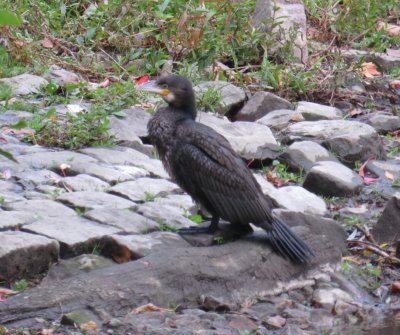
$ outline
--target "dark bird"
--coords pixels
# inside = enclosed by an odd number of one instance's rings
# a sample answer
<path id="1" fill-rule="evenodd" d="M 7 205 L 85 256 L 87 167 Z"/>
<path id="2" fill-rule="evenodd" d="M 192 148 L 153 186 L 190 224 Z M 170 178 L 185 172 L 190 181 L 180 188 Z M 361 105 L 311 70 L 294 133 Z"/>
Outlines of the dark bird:
<path id="1" fill-rule="evenodd" d="M 209 228 L 197 227 L 181 229 L 179 233 L 212 233 L 216 231 L 220 218 L 226 220 L 243 231 L 252 230 L 249 223 L 253 223 L 266 231 L 273 249 L 283 256 L 295 262 L 306 262 L 314 255 L 310 247 L 291 231 L 287 225 L 272 214 L 273 203 L 269 197 L 263 194 L 261 188 L 244 162 L 232 148 L 226 139 L 211 128 L 195 121 L 197 113 L 195 103 L 195 96 L 190 81 L 183 77 L 175 75 L 170 75 L 137 87 L 138 90 L 154 92 L 161 95 L 169 105 L 158 109 L 148 124 L 148 130 L 151 141 L 155 146 L 165 167 L 172 179 L 196 201 L 202 205 L 212 216 Z"/>

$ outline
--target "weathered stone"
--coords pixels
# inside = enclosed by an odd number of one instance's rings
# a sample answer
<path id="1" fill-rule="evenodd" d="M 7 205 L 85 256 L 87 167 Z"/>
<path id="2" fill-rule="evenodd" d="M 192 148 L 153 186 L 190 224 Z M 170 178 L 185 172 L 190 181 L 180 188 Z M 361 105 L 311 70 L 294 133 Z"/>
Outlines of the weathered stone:
<path id="1" fill-rule="evenodd" d="M 167 232 L 154 232 L 146 235 L 113 235 L 105 237 L 102 242 L 104 243 L 106 250 L 107 248 L 114 249 L 124 247 L 128 248 L 131 253 L 131 259 L 136 259 L 141 258 L 151 253 L 162 251 L 167 251 L 169 249 L 173 249 L 183 247 L 188 247 L 189 245 L 181 236 L 175 233 Z M 115 244 L 115 247 L 107 247 L 111 244 Z"/>
<path id="2" fill-rule="evenodd" d="M 76 74 L 72 72 L 63 69 L 56 65 L 52 65 L 49 69 L 44 75 L 44 78 L 59 86 L 65 86 L 65 84 L 78 84 L 82 79 Z"/>
<path id="3" fill-rule="evenodd" d="M 22 74 L 17 76 L 9 78 L 4 78 L 0 79 L 0 83 L 1 82 L 11 86 L 13 91 L 13 96 L 20 95 L 27 95 L 33 93 L 40 93 L 40 87 L 48 84 L 47 80 L 41 77 L 35 75 L 27 74 Z"/>
<path id="4" fill-rule="evenodd" d="M 42 219 L 23 227 L 24 230 L 30 232 L 41 235 L 57 240 L 60 244 L 60 254 L 62 258 L 80 254 L 86 251 L 91 251 L 103 236 L 117 233 L 121 231 L 120 229 L 96 223 L 78 216 L 73 217 L 55 217 Z"/>
<path id="5" fill-rule="evenodd" d="M 146 233 L 160 229 L 159 228 L 159 224 L 150 219 L 138 214 L 131 210 L 127 209 L 105 208 L 99 208 L 97 209 L 91 210 L 84 214 L 85 217 L 98 222 L 112 226 L 116 227 L 127 233 Z"/>
<path id="6" fill-rule="evenodd" d="M 400 178 L 400 161 L 398 160 L 393 159 L 391 160 L 383 161 L 375 160 L 371 160 L 367 163 L 366 168 L 366 170 L 383 179 L 389 179 L 392 183 L 392 181 L 397 179 L 398 178 Z M 389 177 L 394 177 L 391 181 L 387 176 L 389 175 Z"/>
<path id="7" fill-rule="evenodd" d="M 0 211 L 0 230 L 7 229 L 14 229 L 19 227 L 26 223 L 28 223 L 32 222 L 33 218 L 32 219 L 32 214 L 23 212 L 15 211 Z"/>
<path id="8" fill-rule="evenodd" d="M 370 117 L 368 118 L 366 122 L 374 128 L 375 128 L 377 132 L 381 133 L 385 133 L 393 131 L 400 129 L 400 118 L 399 116 L 395 116 L 391 114 L 379 113 L 375 113 Z"/>
<path id="9" fill-rule="evenodd" d="M 354 194 L 363 186 L 363 179 L 353 171 L 340 163 L 329 161 L 320 161 L 311 168 L 306 176 L 303 187 L 313 192 L 329 196 L 342 196 Z"/>
<path id="10" fill-rule="evenodd" d="M 63 115 L 70 114 L 75 115 L 80 112 L 85 111 L 90 111 L 92 104 L 84 101 L 78 100 L 79 101 L 75 101 L 68 104 L 60 104 L 49 106 L 43 110 L 47 111 L 53 108 L 55 109 L 57 114 Z"/>
<path id="11" fill-rule="evenodd" d="M 338 161 L 334 155 L 333 155 L 323 147 L 316 142 L 308 141 L 293 142 L 284 153 L 279 157 L 281 158 L 294 169 L 299 170 L 309 171 L 313 165 L 317 162 L 322 161 Z"/>
<path id="12" fill-rule="evenodd" d="M 263 124 L 275 130 L 281 130 L 287 127 L 291 123 L 303 121 L 305 120 L 301 114 L 296 111 L 284 109 L 280 110 L 275 110 L 269 113 L 255 122 Z"/>
<path id="13" fill-rule="evenodd" d="M 219 104 L 216 108 L 216 112 L 222 114 L 226 114 L 234 112 L 240 108 L 243 104 L 246 98 L 245 92 L 240 88 L 228 82 L 224 81 L 207 81 L 201 83 L 193 88 L 197 96 L 199 97 L 204 94 L 210 90 L 213 90 L 216 94 L 220 96 Z"/>
<path id="14" fill-rule="evenodd" d="M 301 113 L 304 118 L 309 121 L 326 120 L 334 120 L 343 118 L 343 112 L 337 108 L 329 106 L 304 101 L 300 101 L 296 109 L 297 112 Z"/>
<path id="15" fill-rule="evenodd" d="M 333 289 L 318 289 L 314 291 L 313 296 L 313 302 L 319 306 L 320 306 L 330 311 L 332 311 L 334 306 L 337 301 L 352 302 L 353 300 L 350 295 L 346 292 L 340 289 L 336 288 L 331 288 Z"/>
<path id="16" fill-rule="evenodd" d="M 230 122 L 226 119 L 219 118 L 209 113 L 199 113 L 199 122 L 209 126 L 222 135 L 229 141 L 233 149 L 242 157 L 246 159 L 260 159 L 275 158 L 279 152 L 279 146 L 269 128 L 260 124 L 249 122 Z"/>
<path id="17" fill-rule="evenodd" d="M 76 216 L 76 212 L 70 208 L 59 203 L 55 201 L 49 200 L 24 200 L 8 204 L 4 207 L 9 210 L 13 210 L 18 211 L 29 213 L 31 214 L 32 219 L 50 218 L 59 217 L 65 217 Z"/>
<path id="18" fill-rule="evenodd" d="M 238 121 L 254 121 L 260 119 L 269 113 L 273 111 L 285 109 L 289 110 L 293 110 L 293 105 L 288 101 L 276 95 L 269 92 L 257 91 L 249 100 L 245 105 L 239 112 L 235 114 L 234 118 Z"/>
<path id="19" fill-rule="evenodd" d="M 384 53 L 380 53 L 358 50 L 351 49 L 349 50 L 341 50 L 341 55 L 346 59 L 351 61 L 356 60 L 362 60 L 367 62 L 371 61 L 375 62 L 378 66 L 384 70 L 389 71 L 395 67 L 400 66 L 400 57 L 393 55 L 389 55 Z"/>
<path id="20" fill-rule="evenodd" d="M 29 112 L 23 111 L 9 110 L 5 112 L 0 114 L 0 125 L 11 125 L 23 119 L 31 119 L 33 116 L 33 114 Z"/>
<path id="21" fill-rule="evenodd" d="M 109 184 L 101 180 L 101 179 L 84 174 L 80 174 L 73 177 L 64 177 L 58 181 L 58 185 L 70 191 L 103 191 L 107 190 L 110 186 Z"/>
<path id="22" fill-rule="evenodd" d="M 324 120 L 320 121 L 304 121 L 291 125 L 285 130 L 286 140 L 290 142 L 302 140 L 312 140 L 321 144 L 334 152 L 342 162 L 348 164 L 353 163 L 358 160 L 364 161 L 371 156 L 378 158 L 384 157 L 385 155 L 381 140 L 375 129 L 368 125 L 359 122 L 343 120 Z"/>
<path id="23" fill-rule="evenodd" d="M 57 200 L 62 202 L 74 208 L 86 209 L 86 210 L 106 207 L 113 208 L 125 209 L 133 207 L 135 203 L 117 196 L 101 192 L 89 191 L 82 191 L 78 192 L 66 193 L 59 196 Z"/>
<path id="24" fill-rule="evenodd" d="M 164 179 L 140 178 L 133 181 L 123 182 L 125 183 L 120 183 L 110 188 L 109 192 L 116 194 L 129 199 L 133 201 L 152 201 L 156 197 L 164 196 L 171 192 L 179 190 L 179 187 L 175 184 Z"/>
<path id="25" fill-rule="evenodd" d="M 378 243 L 388 242 L 392 242 L 394 239 L 398 241 L 400 234 L 400 192 L 393 197 L 389 200 L 383 212 L 378 221 L 375 225 L 372 230 L 372 234 L 375 239 Z"/>
<path id="26" fill-rule="evenodd" d="M 0 232 L 0 273 L 3 280 L 11 280 L 19 278 L 26 278 L 38 274 L 47 270 L 50 264 L 57 261 L 59 250 L 59 244 L 54 240 L 41 236 L 26 233 L 19 231 L 6 231 L 4 232 Z"/>
<path id="27" fill-rule="evenodd" d="M 44 170 L 46 169 L 42 170 L 29 170 L 22 172 L 16 174 L 16 178 L 22 183 L 27 184 L 25 183 L 29 183 L 35 186 L 42 184 L 53 184 L 57 182 L 61 177 L 57 174 L 50 170 Z"/>
<path id="28" fill-rule="evenodd" d="M 110 164 L 121 165 L 132 165 L 146 170 L 153 175 L 158 176 L 162 178 L 168 178 L 168 175 L 162 165 L 161 160 L 153 159 L 139 151 L 129 148 L 120 147 L 108 148 L 102 148 L 98 147 L 96 148 L 86 148 L 80 151 L 86 154 L 92 156 L 102 162 Z"/>

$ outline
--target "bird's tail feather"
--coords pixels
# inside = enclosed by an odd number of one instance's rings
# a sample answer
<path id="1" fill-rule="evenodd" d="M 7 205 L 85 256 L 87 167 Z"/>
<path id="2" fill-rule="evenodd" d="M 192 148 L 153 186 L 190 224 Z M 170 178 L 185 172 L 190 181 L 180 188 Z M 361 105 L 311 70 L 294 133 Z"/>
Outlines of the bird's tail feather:
<path id="1" fill-rule="evenodd" d="M 283 222 L 276 217 L 273 217 L 272 222 L 272 230 L 271 228 L 267 231 L 270 242 L 274 250 L 284 257 L 294 262 L 299 263 L 299 262 L 304 263 L 309 261 L 314 255 L 314 253 L 310 247 L 299 237 Z M 268 225 L 271 227 L 271 224 Z"/>

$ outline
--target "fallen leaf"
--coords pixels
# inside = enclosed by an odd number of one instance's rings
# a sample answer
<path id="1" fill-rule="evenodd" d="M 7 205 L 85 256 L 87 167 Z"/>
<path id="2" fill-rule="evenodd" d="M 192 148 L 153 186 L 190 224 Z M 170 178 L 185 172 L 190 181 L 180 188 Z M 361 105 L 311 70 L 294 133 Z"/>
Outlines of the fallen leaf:
<path id="1" fill-rule="evenodd" d="M 348 113 L 352 116 L 353 116 L 362 114 L 362 110 L 359 108 L 355 108 Z"/>
<path id="2" fill-rule="evenodd" d="M 10 169 L 6 169 L 2 172 L 0 172 L 0 178 L 7 180 L 11 178 L 12 176 L 11 171 Z"/>
<path id="3" fill-rule="evenodd" d="M 13 295 L 18 293 L 18 292 L 5 288 L 1 288 L 0 286 L 0 301 L 4 301 L 5 300 L 4 297 L 8 295 Z"/>
<path id="4" fill-rule="evenodd" d="M 63 163 L 61 165 L 60 163 L 59 169 L 60 167 L 60 171 L 61 171 L 63 176 L 66 177 L 66 172 L 65 172 L 66 170 L 71 168 L 71 166 L 69 164 Z"/>
<path id="5" fill-rule="evenodd" d="M 146 74 L 146 75 L 141 76 L 135 79 L 135 83 L 138 85 L 144 84 L 150 81 L 151 78 L 150 75 Z"/>
<path id="6" fill-rule="evenodd" d="M 128 247 L 122 245 L 112 252 L 111 256 L 115 262 L 119 263 L 124 263 L 132 260 L 132 254 Z"/>
<path id="7" fill-rule="evenodd" d="M 394 180 L 394 175 L 391 173 L 387 171 L 385 171 L 385 174 L 386 178 L 391 179 L 389 180 Z"/>
<path id="8" fill-rule="evenodd" d="M 400 89 L 400 80 L 393 80 L 389 81 L 389 86 L 394 89 Z"/>
<path id="9" fill-rule="evenodd" d="M 400 281 L 396 281 L 392 283 L 391 282 L 390 289 L 393 293 L 399 293 L 400 291 Z"/>
<path id="10" fill-rule="evenodd" d="M 32 135 L 32 137 L 35 133 L 35 131 L 34 130 L 30 128 L 14 129 L 9 128 L 5 128 L 4 131 L 5 134 L 20 135 Z"/>
<path id="11" fill-rule="evenodd" d="M 136 308 L 129 313 L 129 315 L 133 315 L 145 312 L 164 311 L 168 311 L 168 309 L 158 307 L 151 303 L 145 305 L 143 305 Z"/>
<path id="12" fill-rule="evenodd" d="M 378 71 L 377 66 L 377 65 L 371 62 L 365 62 L 361 65 L 362 67 L 362 74 L 367 78 L 372 78 L 372 77 L 381 75 L 381 72 Z"/>
<path id="13" fill-rule="evenodd" d="M 393 24 L 388 23 L 380 21 L 379 23 L 378 21 L 378 30 L 382 30 L 382 29 L 390 36 L 396 36 L 400 35 L 400 26 Z"/>
<path id="14" fill-rule="evenodd" d="M 54 329 L 41 329 L 39 333 L 41 335 L 53 335 L 54 333 Z"/>
<path id="15" fill-rule="evenodd" d="M 42 45 L 45 49 L 46 48 L 50 49 L 54 47 L 54 43 L 53 42 L 50 38 L 47 37 L 42 40 Z"/>
<path id="16" fill-rule="evenodd" d="M 96 330 L 97 328 L 97 324 L 93 321 L 89 321 L 85 323 L 84 322 L 81 326 L 80 324 L 80 329 L 85 330 Z"/>
<path id="17" fill-rule="evenodd" d="M 291 115 L 289 120 L 295 122 L 305 121 L 304 120 L 304 118 L 301 113 L 295 113 L 297 114 L 293 114 L 292 117 Z"/>
<path id="18" fill-rule="evenodd" d="M 266 321 L 267 324 L 274 327 L 278 328 L 282 328 L 286 323 L 286 318 L 281 317 L 280 315 L 276 315 L 276 316 L 269 317 Z"/>
<path id="19" fill-rule="evenodd" d="M 104 88 L 108 87 L 110 85 L 110 81 L 108 78 L 106 79 L 98 85 L 100 86 L 98 87 Z"/>
<path id="20" fill-rule="evenodd" d="M 370 160 L 374 158 L 370 157 L 360 166 L 359 170 L 359 174 L 363 179 L 365 184 L 369 184 L 374 183 L 380 180 L 380 178 L 376 178 L 367 176 L 365 176 L 365 167 Z"/>

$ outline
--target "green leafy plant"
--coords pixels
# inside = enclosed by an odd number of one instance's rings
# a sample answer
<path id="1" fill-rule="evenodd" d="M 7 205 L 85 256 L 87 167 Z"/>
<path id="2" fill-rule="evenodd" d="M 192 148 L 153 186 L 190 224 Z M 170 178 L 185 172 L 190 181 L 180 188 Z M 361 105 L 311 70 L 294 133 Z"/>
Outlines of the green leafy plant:
<path id="1" fill-rule="evenodd" d="M 12 285 L 14 286 L 12 286 L 15 291 L 20 291 L 18 292 L 25 290 L 27 287 L 28 289 L 28 284 L 27 280 L 23 279 L 17 281 Z"/>

